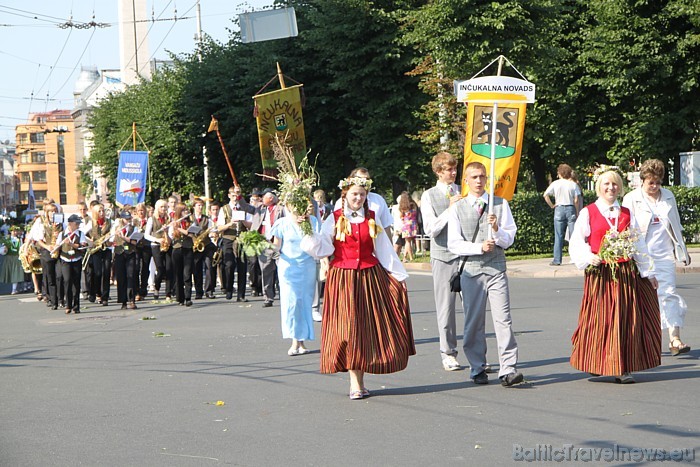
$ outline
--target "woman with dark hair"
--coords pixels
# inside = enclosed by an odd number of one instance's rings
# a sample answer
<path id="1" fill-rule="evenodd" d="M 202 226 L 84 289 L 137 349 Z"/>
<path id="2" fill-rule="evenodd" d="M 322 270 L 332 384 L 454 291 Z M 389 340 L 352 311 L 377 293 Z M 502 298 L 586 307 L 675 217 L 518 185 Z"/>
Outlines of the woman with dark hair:
<path id="1" fill-rule="evenodd" d="M 622 177 L 615 171 L 604 165 L 594 176 L 598 200 L 582 210 L 576 222 L 570 244 L 570 256 L 579 269 L 585 269 L 584 289 L 577 329 L 572 337 L 573 351 L 570 361 L 573 367 L 596 376 L 606 375 L 615 377 L 616 382 L 623 384 L 635 383 L 631 373 L 659 366 L 661 338 L 658 303 L 654 289 L 657 285 L 653 263 L 649 257 L 643 237 L 637 237 L 635 217 L 630 210 L 619 205 L 618 197 L 623 194 Z"/>
<path id="2" fill-rule="evenodd" d="M 680 329 L 683 325 L 687 307 L 685 300 L 676 292 L 676 261 L 689 265 L 691 260 L 684 241 L 676 200 L 672 192 L 661 187 L 666 168 L 661 160 L 651 159 L 644 162 L 640 168 L 641 186 L 624 197 L 623 206 L 627 207 L 635 217 L 647 243 L 649 254 L 654 261 L 655 276 L 659 284 L 657 292 L 661 318 L 661 327 L 668 330 L 670 342 L 669 347 L 672 356 L 689 352 L 691 348 L 681 340 Z"/>
<path id="3" fill-rule="evenodd" d="M 403 370 L 407 365 L 409 356 L 415 353 L 409 305 L 405 282 L 408 275 L 395 252 L 387 235 L 382 234 L 383 226 L 373 211 L 368 208 L 367 197 L 372 181 L 361 177 L 351 177 L 341 181 L 339 185 L 342 191 L 340 207 L 323 224 L 320 235 L 306 236 L 301 248 L 317 257 L 333 256 L 328 272 L 323 312 L 321 363 L 321 373 L 349 372 L 350 378 L 350 400 L 358 400 L 370 395 L 364 383 L 364 373 L 386 374 Z"/>

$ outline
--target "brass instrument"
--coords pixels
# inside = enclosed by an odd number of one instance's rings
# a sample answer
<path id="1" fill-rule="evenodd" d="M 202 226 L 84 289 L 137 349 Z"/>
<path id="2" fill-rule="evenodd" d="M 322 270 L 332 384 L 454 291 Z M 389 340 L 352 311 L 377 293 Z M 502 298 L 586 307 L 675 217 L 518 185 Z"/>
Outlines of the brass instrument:
<path id="1" fill-rule="evenodd" d="M 212 258 L 212 266 L 216 267 L 217 266 L 221 263 L 223 257 L 223 253 L 221 249 L 219 248 L 218 247 Z"/>
<path id="2" fill-rule="evenodd" d="M 20 247 L 19 256 L 24 272 L 27 273 L 42 274 L 43 270 L 41 265 L 40 254 L 33 242 L 26 242 Z"/>
<path id="3" fill-rule="evenodd" d="M 52 233 L 51 238 L 50 245 L 55 245 L 59 232 L 59 230 L 54 226 L 52 226 Z M 53 250 L 49 249 L 51 258 L 53 259 L 57 259 L 58 258 L 60 253 L 59 249 Z"/>
<path id="4" fill-rule="evenodd" d="M 212 229 L 212 227 L 209 227 L 194 237 L 193 242 L 193 251 L 198 252 L 203 252 L 205 248 L 205 244 L 204 242 L 208 235 Z"/>
<path id="5" fill-rule="evenodd" d="M 107 232 L 107 233 L 98 238 L 94 243 L 93 247 L 88 248 L 83 258 L 82 263 L 82 270 L 86 270 L 90 262 L 90 259 L 93 254 L 106 249 L 106 243 L 108 239 L 111 235 L 111 232 Z"/>
<path id="6" fill-rule="evenodd" d="M 166 233 L 163 237 L 163 240 L 160 246 L 160 251 L 162 252 L 166 252 L 170 249 L 171 243 L 171 242 L 169 238 Z"/>

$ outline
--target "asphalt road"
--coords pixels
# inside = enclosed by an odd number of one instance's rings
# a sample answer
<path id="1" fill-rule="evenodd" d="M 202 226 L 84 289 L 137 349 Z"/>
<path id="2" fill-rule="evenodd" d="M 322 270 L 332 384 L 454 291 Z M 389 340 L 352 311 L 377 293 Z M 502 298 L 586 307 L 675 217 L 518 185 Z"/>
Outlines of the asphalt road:
<path id="1" fill-rule="evenodd" d="M 83 305 L 83 313 L 77 316 L 49 310 L 28 295 L 0 297 L 0 466 L 271 466 L 286 465 L 341 466 L 512 465 L 515 457 L 543 460 L 547 453 L 577 455 L 591 465 L 625 465 L 633 462 L 603 462 L 608 455 L 624 456 L 624 448 L 686 449 L 685 456 L 700 455 L 700 350 L 700 274 L 679 274 L 679 288 L 690 308 L 682 337 L 695 349 L 681 357 L 672 357 L 664 346 L 662 366 L 636 375 L 637 385 L 616 385 L 611 378 L 594 379 L 571 368 L 568 359 L 582 291 L 582 278 L 511 278 L 512 315 L 520 350 L 520 368 L 527 382 L 515 388 L 502 388 L 494 375 L 489 386 L 476 386 L 468 380 L 468 370 L 445 372 L 440 363 L 430 274 L 417 272 L 408 280 L 417 352 L 404 372 L 388 375 L 369 375 L 364 379 L 373 396 L 360 402 L 347 400 L 348 374 L 322 375 L 318 372 L 320 327 L 308 355 L 288 357 L 289 341 L 281 340 L 279 307 L 263 308 L 259 299 L 243 305 L 219 299 L 197 303 L 191 308 L 149 303 L 132 312 Z M 496 349 L 493 334 L 489 334 L 490 349 Z"/>

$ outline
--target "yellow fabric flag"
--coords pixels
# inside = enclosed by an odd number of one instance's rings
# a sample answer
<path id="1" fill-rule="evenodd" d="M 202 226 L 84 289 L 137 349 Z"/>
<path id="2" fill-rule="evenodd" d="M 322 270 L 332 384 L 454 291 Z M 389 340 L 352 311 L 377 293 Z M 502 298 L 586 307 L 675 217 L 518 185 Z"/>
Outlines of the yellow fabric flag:
<path id="1" fill-rule="evenodd" d="M 306 148 L 301 99 L 301 89 L 303 85 L 295 85 L 278 90 L 254 96 L 256 111 L 256 118 L 263 169 L 274 169 L 277 165 L 273 150 L 276 134 L 292 147 L 297 164 L 306 156 Z"/>
<path id="2" fill-rule="evenodd" d="M 464 157 L 464 169 L 470 162 L 477 161 L 483 163 L 486 168 L 488 179 L 490 180 L 491 141 L 494 122 L 496 126 L 496 142 L 495 159 L 494 194 L 508 200 L 512 199 L 517 181 L 521 155 L 525 121 L 526 103 L 499 103 L 497 107 L 497 118 L 493 118 L 493 105 L 480 101 L 476 103 L 468 102 Z M 463 171 L 462 180 L 462 194 L 466 196 L 468 188 L 464 180 L 467 172 Z M 488 96 L 497 101 L 500 97 L 496 92 Z M 487 185 L 486 192 L 491 189 Z"/>

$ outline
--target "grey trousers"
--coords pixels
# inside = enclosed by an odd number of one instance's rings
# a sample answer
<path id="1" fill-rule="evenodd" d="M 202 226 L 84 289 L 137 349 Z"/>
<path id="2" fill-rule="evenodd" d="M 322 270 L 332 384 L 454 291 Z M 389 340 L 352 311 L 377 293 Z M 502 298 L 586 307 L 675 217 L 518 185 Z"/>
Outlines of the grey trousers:
<path id="1" fill-rule="evenodd" d="M 499 378 L 515 372 L 517 363 L 518 353 L 517 345 L 512 328 L 510 309 L 508 281 L 506 273 L 502 272 L 493 276 L 482 274 L 472 277 L 463 272 L 461 279 L 465 320 L 464 325 L 464 341 L 463 348 L 471 367 L 471 378 L 485 370 L 487 346 L 485 331 L 485 319 L 486 301 L 489 300 L 497 343 L 499 360 Z"/>
<path id="2" fill-rule="evenodd" d="M 451 261 L 447 262 L 431 259 L 431 264 L 433 279 L 434 295 L 440 345 L 440 352 L 444 355 L 456 356 L 458 354 L 457 347 L 457 338 L 455 312 L 456 302 L 459 294 L 450 291 L 449 279 L 453 273 L 458 271 L 461 258 L 456 258 Z"/>

